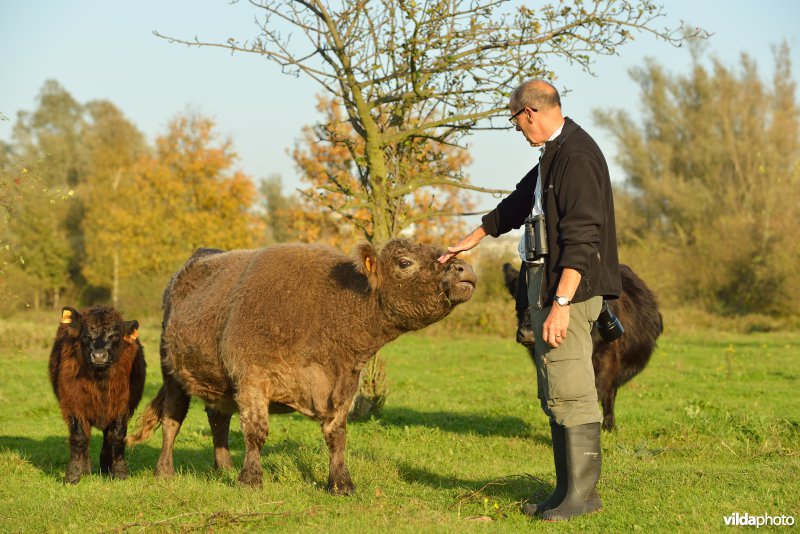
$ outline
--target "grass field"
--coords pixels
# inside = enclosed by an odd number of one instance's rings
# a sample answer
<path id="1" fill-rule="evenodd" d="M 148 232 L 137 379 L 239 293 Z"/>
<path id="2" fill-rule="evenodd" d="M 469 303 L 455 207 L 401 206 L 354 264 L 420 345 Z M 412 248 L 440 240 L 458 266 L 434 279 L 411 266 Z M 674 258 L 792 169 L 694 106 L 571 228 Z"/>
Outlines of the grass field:
<path id="1" fill-rule="evenodd" d="M 151 474 L 160 448 L 160 430 L 151 441 L 128 452 L 132 478 L 119 482 L 93 473 L 74 487 L 62 484 L 68 456 L 66 430 L 47 379 L 48 347 L 57 326 L 56 320 L 2 325 L 0 340 L 0 531 L 147 532 L 186 530 L 320 532 L 490 532 L 503 531 L 604 532 L 689 532 L 726 530 L 722 517 L 736 513 L 800 516 L 800 334 L 710 334 L 687 337 L 665 334 L 648 368 L 620 391 L 617 406 L 618 433 L 603 435 L 604 464 L 600 490 L 606 510 L 561 525 L 528 521 L 519 511 L 519 503 L 530 496 L 544 497 L 554 485 L 548 425 L 536 402 L 532 367 L 523 349 L 509 340 L 490 337 L 447 337 L 420 334 L 404 336 L 384 349 L 391 392 L 381 419 L 349 424 L 347 461 L 358 491 L 352 497 L 333 497 L 324 492 L 329 457 L 317 423 L 297 415 L 274 415 L 262 459 L 266 474 L 261 490 L 238 487 L 238 472 L 214 473 L 210 435 L 201 404 L 194 402 L 176 444 L 176 477 L 167 481 L 156 481 Z M 157 357 L 157 322 L 145 322 L 142 332 L 149 367 L 143 407 L 160 386 Z M 236 466 L 241 466 L 243 445 L 235 416 L 230 440 Z M 101 434 L 94 430 L 90 454 L 96 471 Z"/>

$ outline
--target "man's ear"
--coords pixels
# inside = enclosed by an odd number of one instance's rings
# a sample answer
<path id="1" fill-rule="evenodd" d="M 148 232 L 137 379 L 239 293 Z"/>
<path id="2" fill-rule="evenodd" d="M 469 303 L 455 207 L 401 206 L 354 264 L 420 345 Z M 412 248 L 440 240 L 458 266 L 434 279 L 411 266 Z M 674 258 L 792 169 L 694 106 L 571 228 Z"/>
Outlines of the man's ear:
<path id="1" fill-rule="evenodd" d="M 356 247 L 356 258 L 354 263 L 357 271 L 366 276 L 373 291 L 380 286 L 382 278 L 380 272 L 379 256 L 375 248 L 371 244 L 363 243 Z"/>
<path id="2" fill-rule="evenodd" d="M 139 324 L 137 320 L 130 321 L 124 321 L 122 330 L 125 341 L 130 343 L 134 343 L 138 337 L 138 332 Z"/>

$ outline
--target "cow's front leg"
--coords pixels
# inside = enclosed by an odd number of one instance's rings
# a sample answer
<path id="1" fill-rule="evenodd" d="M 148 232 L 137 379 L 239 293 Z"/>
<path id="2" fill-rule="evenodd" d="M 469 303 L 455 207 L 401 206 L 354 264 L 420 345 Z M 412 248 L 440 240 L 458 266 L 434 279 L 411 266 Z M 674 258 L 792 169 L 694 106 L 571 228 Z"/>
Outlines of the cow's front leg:
<path id="1" fill-rule="evenodd" d="M 214 447 L 214 467 L 221 470 L 230 469 L 233 465 L 228 443 L 231 415 L 206 406 L 207 415 L 212 434 Z"/>
<path id="2" fill-rule="evenodd" d="M 607 391 L 603 392 L 601 399 L 603 410 L 603 416 L 602 429 L 608 431 L 612 431 L 616 430 L 615 417 L 614 410 L 616 394 L 617 394 L 617 388 L 613 386 L 610 386 Z"/>
<path id="3" fill-rule="evenodd" d="M 109 472 L 114 479 L 127 479 L 129 476 L 129 468 L 124 456 L 125 450 L 125 439 L 127 431 L 127 423 L 125 415 L 113 421 L 104 431 L 103 453 L 101 453 L 101 470 L 104 472 Z M 102 464 L 106 461 L 106 465 Z"/>
<path id="4" fill-rule="evenodd" d="M 78 483 L 82 475 L 91 473 L 91 465 L 89 457 L 90 425 L 86 420 L 81 420 L 74 416 L 68 416 L 70 459 L 66 471 L 65 482 L 73 484 Z"/>
<path id="5" fill-rule="evenodd" d="M 241 426 L 246 448 L 245 456 L 242 469 L 239 478 L 240 483 L 251 486 L 261 486 L 263 477 L 263 471 L 260 460 L 260 452 L 269 434 L 269 405 L 268 384 L 256 381 L 250 381 L 242 383 L 236 400 L 240 411 Z"/>
<path id="6" fill-rule="evenodd" d="M 346 431 L 347 409 L 348 403 L 344 409 L 340 409 L 331 419 L 324 420 L 322 426 L 323 435 L 330 452 L 330 460 L 328 484 L 328 492 L 337 495 L 349 495 L 354 493 L 355 488 L 344 460 L 344 453 L 346 442 Z"/>

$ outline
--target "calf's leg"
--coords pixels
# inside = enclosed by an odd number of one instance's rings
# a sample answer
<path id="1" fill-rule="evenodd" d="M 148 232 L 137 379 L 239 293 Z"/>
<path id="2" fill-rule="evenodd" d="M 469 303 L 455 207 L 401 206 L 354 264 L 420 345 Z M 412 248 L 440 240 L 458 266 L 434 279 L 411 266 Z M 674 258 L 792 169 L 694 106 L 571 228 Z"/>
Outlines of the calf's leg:
<path id="1" fill-rule="evenodd" d="M 164 388 L 165 396 L 162 423 L 162 450 L 155 469 L 155 476 L 159 478 L 168 478 L 174 476 L 173 453 L 174 442 L 189 408 L 190 397 L 172 375 L 164 373 Z"/>
<path id="2" fill-rule="evenodd" d="M 104 431 L 104 435 L 103 448 L 101 454 L 101 472 L 110 473 L 113 478 L 118 479 L 127 479 L 129 476 L 129 471 L 127 463 L 124 456 L 125 448 L 125 439 L 127 431 L 127 422 L 124 415 L 110 424 Z"/>
<path id="3" fill-rule="evenodd" d="M 355 492 L 355 488 L 344 460 L 344 453 L 346 442 L 346 429 L 347 409 L 340 409 L 332 418 L 324 420 L 322 426 L 323 435 L 330 452 L 330 460 L 328 484 L 328 492 L 337 495 L 349 495 Z"/>
<path id="4" fill-rule="evenodd" d="M 65 482 L 73 484 L 78 483 L 82 475 L 91 473 L 91 465 L 89 457 L 90 425 L 86 420 L 80 419 L 75 416 L 68 416 L 70 459 L 66 471 Z"/>
<path id="5" fill-rule="evenodd" d="M 111 425 L 105 429 L 103 431 L 103 441 L 100 456 L 100 460 L 99 465 L 101 473 L 106 474 L 111 473 L 112 459 L 111 443 L 109 437 L 109 430 Z"/>
<path id="6" fill-rule="evenodd" d="M 214 450 L 214 467 L 221 470 L 232 468 L 233 465 L 228 442 L 231 418 L 231 414 L 224 413 L 206 406 L 206 411 L 213 438 Z"/>

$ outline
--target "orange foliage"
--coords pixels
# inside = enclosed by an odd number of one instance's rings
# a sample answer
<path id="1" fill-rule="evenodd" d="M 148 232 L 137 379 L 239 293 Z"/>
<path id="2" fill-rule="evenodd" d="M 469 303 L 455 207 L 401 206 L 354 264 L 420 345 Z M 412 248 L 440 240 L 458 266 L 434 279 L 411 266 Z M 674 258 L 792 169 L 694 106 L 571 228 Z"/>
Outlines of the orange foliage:
<path id="1" fill-rule="evenodd" d="M 326 242 L 344 248 L 366 238 L 372 239 L 374 223 L 371 205 L 384 202 L 393 219 L 392 235 L 413 237 L 416 241 L 449 243 L 464 234 L 464 225 L 460 218 L 449 215 L 472 210 L 474 206 L 466 191 L 455 187 L 420 185 L 423 181 L 443 177 L 459 176 L 461 168 L 471 161 L 466 150 L 421 139 L 407 140 L 400 144 L 385 146 L 383 150 L 388 169 L 388 183 L 381 189 L 374 183 L 366 163 L 364 141 L 346 120 L 338 102 L 319 97 L 317 108 L 325 115 L 322 124 L 304 128 L 302 138 L 291 153 L 301 173 L 301 179 L 310 186 L 304 191 L 300 204 L 292 214 L 294 228 L 301 240 Z"/>
<path id="2" fill-rule="evenodd" d="M 167 273 L 177 268 L 200 246 L 227 249 L 253 247 L 262 231 L 258 220 L 250 211 L 256 198 L 255 186 L 246 174 L 231 169 L 237 158 L 229 140 L 219 141 L 213 131 L 214 121 L 196 116 L 180 116 L 169 124 L 168 133 L 156 139 L 156 156 L 142 157 L 134 167 L 131 187 L 125 188 L 128 201 L 125 210 L 128 218 L 123 225 L 127 248 L 128 268 L 140 272 Z"/>

